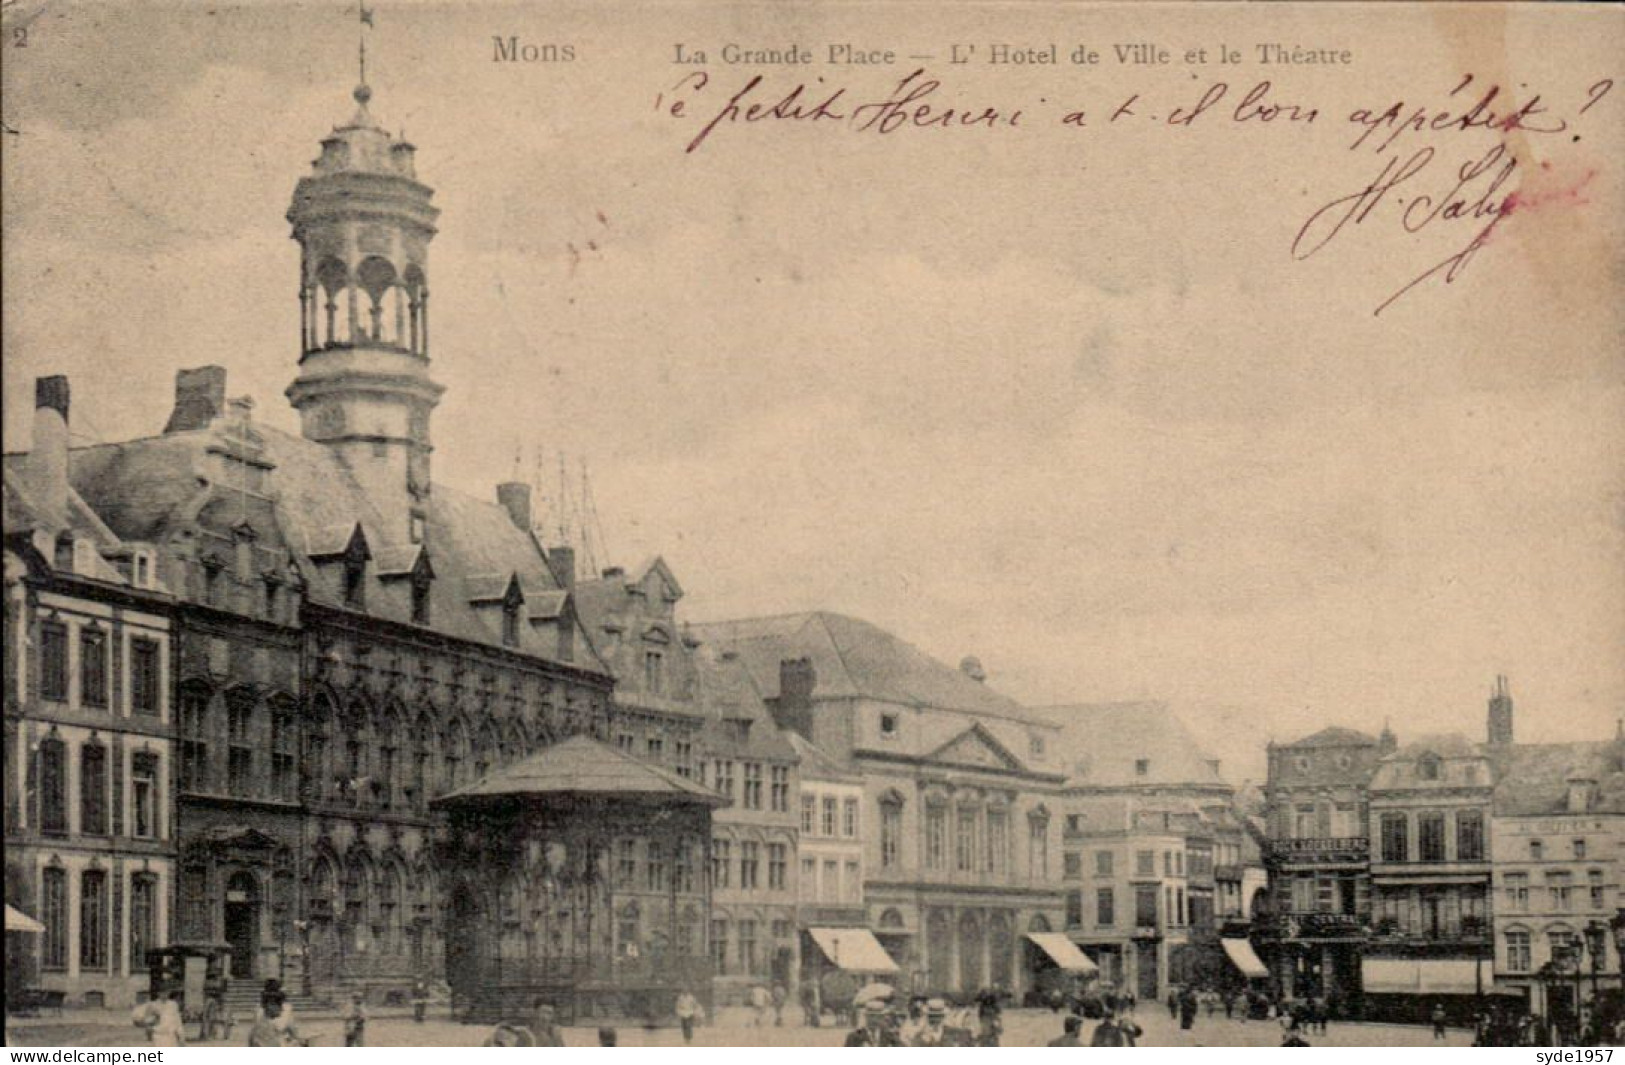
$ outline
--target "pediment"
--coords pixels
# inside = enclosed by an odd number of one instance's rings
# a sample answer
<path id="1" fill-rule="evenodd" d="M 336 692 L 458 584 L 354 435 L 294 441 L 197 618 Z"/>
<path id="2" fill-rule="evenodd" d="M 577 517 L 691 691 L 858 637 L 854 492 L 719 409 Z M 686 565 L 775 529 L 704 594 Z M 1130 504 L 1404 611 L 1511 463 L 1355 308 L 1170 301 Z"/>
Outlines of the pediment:
<path id="1" fill-rule="evenodd" d="M 1014 771 L 1022 771 L 1024 767 L 986 728 L 979 724 L 973 726 L 946 742 L 928 755 L 929 761 L 970 767 Z"/>

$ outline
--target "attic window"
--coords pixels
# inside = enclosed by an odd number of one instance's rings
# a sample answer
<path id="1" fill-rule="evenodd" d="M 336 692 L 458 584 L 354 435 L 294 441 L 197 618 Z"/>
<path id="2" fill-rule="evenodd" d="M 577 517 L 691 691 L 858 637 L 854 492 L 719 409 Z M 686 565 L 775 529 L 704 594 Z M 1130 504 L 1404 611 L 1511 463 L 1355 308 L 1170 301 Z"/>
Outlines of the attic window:
<path id="1" fill-rule="evenodd" d="M 431 583 L 426 576 L 414 576 L 411 587 L 411 616 L 413 624 L 426 625 L 431 624 L 431 601 L 430 597 Z"/>
<path id="2" fill-rule="evenodd" d="M 1143 778 L 1149 774 L 1150 763 L 1149 759 L 1142 759 L 1135 760 L 1135 775 Z"/>
<path id="3" fill-rule="evenodd" d="M 892 739 L 897 737 L 899 725 L 898 716 L 894 713 L 882 713 L 880 719 L 880 734 L 883 738 Z"/>
<path id="4" fill-rule="evenodd" d="M 1440 771 L 1440 764 L 1438 759 L 1431 755 L 1423 757 L 1418 764 L 1418 775 L 1420 779 L 1431 781 L 1439 779 Z"/>
<path id="5" fill-rule="evenodd" d="M 136 588 L 152 588 L 152 559 L 150 554 L 143 550 L 138 550 L 132 553 L 132 583 Z"/>
<path id="6" fill-rule="evenodd" d="M 1043 757 L 1045 753 L 1045 741 L 1043 737 L 1035 735 L 1030 738 L 1029 748 L 1030 754 L 1034 757 Z"/>
<path id="7" fill-rule="evenodd" d="M 515 599 L 511 599 L 503 605 L 502 632 L 502 641 L 504 646 L 516 649 L 519 645 L 519 602 Z"/>
<path id="8" fill-rule="evenodd" d="M 358 557 L 346 559 L 343 576 L 343 593 L 345 606 L 358 609 L 365 609 L 365 561 Z"/>

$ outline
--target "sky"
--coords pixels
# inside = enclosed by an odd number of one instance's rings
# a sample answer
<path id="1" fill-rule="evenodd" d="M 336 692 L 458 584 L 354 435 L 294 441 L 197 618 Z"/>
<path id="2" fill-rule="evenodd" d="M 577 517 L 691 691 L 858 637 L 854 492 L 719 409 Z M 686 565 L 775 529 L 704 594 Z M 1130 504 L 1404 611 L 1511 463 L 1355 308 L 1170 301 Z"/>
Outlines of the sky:
<path id="1" fill-rule="evenodd" d="M 1574 115 L 1597 79 L 1617 75 L 1620 11 L 1510 10 L 1465 26 L 1447 11 L 1390 16 L 1164 6 L 1154 21 L 1124 9 L 972 6 L 644 4 L 613 20 L 585 7 L 379 2 L 369 41 L 373 116 L 411 139 L 442 214 L 431 252 L 436 376 L 449 389 L 433 420 L 435 479 L 478 495 L 559 455 L 588 466 L 604 539 L 599 565 L 664 555 L 687 590 L 681 611 L 695 621 L 828 608 L 872 620 L 951 664 L 975 654 L 998 689 L 1034 705 L 1149 698 L 1171 701 L 1238 779 L 1260 775 L 1262 746 L 1330 725 L 1480 735 L 1493 677 L 1510 675 L 1523 740 L 1604 738 L 1625 711 L 1625 359 L 1621 323 L 1620 98 Z M 322 136 L 352 113 L 357 20 L 342 3 L 56 3 L 41 7 L 4 67 L 5 448 L 26 450 L 33 377 L 68 373 L 76 439 L 111 442 L 160 432 L 179 368 L 219 362 L 263 422 L 298 431 L 282 393 L 296 370 L 298 252 L 282 215 Z M 1211 69 L 931 67 L 955 97 L 1049 117 L 1014 132 L 911 130 L 886 138 L 791 125 L 724 126 L 689 154 L 697 123 L 656 110 L 686 71 L 671 64 L 673 46 L 845 41 L 941 55 L 948 41 L 1141 41 L 1184 45 L 1276 39 L 1352 47 L 1352 66 L 1246 72 L 1326 114 L 1320 124 L 1103 125 L 1109 105 L 1138 92 L 1145 110 L 1194 99 Z M 1352 151 L 1340 117 L 1359 105 L 1444 97 L 1462 71 L 1533 87 L 1574 121 L 1575 139 L 1512 137 L 1534 191 L 1454 283 L 1425 285 L 1377 317 L 1375 305 L 1473 236 L 1457 222 L 1410 233 L 1382 214 L 1300 263 L 1290 242 L 1313 208 L 1368 183 L 1390 155 Z M 755 72 L 781 91 L 812 75 L 882 96 L 898 73 L 714 67 L 710 111 Z M 573 63 L 495 62 L 493 36 L 575 46 Z M 1438 144 L 1442 172 L 1495 143 L 1481 132 Z M 1054 121 L 1071 99 L 1087 104 L 1087 133 Z"/>

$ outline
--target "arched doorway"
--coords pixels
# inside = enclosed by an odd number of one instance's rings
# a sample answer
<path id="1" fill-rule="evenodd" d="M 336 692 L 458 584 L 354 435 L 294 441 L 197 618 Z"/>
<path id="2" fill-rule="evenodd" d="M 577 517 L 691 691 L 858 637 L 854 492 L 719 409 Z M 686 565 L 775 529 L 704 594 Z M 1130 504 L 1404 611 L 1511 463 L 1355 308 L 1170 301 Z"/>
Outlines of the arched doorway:
<path id="1" fill-rule="evenodd" d="M 237 871 L 227 881 L 224 908 L 224 938 L 231 950 L 231 977 L 240 979 L 256 976 L 255 965 L 259 951 L 261 902 L 258 879 L 248 871 Z"/>
<path id="2" fill-rule="evenodd" d="M 444 943 L 446 978 L 454 996 L 454 1002 L 471 996 L 480 983 L 483 969 L 484 909 L 476 891 L 467 883 L 458 885 L 448 901 L 445 923 Z"/>
<path id="3" fill-rule="evenodd" d="M 928 953 L 929 984 L 931 991 L 940 992 L 951 990 L 953 976 L 950 964 L 951 926 L 947 913 L 940 909 L 932 909 L 929 914 L 927 924 L 926 948 Z"/>
<path id="4" fill-rule="evenodd" d="M 992 913 L 989 922 L 989 952 L 990 964 L 989 983 L 992 987 L 1014 991 L 1013 966 L 1015 951 L 1012 918 L 1002 911 Z"/>
<path id="5" fill-rule="evenodd" d="M 959 919 L 960 991 L 974 991 L 983 987 L 983 930 L 975 913 L 966 912 Z"/>

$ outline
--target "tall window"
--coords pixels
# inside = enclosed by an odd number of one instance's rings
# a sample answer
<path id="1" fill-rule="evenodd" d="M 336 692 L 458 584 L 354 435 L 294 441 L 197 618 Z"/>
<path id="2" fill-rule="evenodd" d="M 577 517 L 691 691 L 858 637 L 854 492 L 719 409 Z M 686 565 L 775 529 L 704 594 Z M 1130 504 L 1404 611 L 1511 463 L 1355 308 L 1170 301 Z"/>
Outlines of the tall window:
<path id="1" fill-rule="evenodd" d="M 977 869 L 977 810 L 967 807 L 957 810 L 955 846 L 955 867 L 958 872 L 971 872 Z"/>
<path id="2" fill-rule="evenodd" d="M 1072 890 L 1065 894 L 1065 922 L 1068 927 L 1079 927 L 1083 922 L 1083 900 L 1082 891 Z"/>
<path id="3" fill-rule="evenodd" d="M 206 726 L 207 694 L 195 691 L 182 692 L 179 705 L 181 748 L 180 781 L 182 787 L 194 790 L 208 790 Z"/>
<path id="4" fill-rule="evenodd" d="M 105 630 L 87 627 L 80 631 L 80 658 L 81 704 L 86 707 L 105 708 L 108 704 L 108 677 L 109 673 L 108 652 L 109 640 Z"/>
<path id="5" fill-rule="evenodd" d="M 616 841 L 616 868 L 615 881 L 617 887 L 630 888 L 635 887 L 637 871 L 636 841 L 631 839 L 621 839 Z"/>
<path id="6" fill-rule="evenodd" d="M 1083 866 L 1082 855 L 1076 852 L 1068 852 L 1063 855 L 1063 879 L 1068 881 L 1081 879 Z"/>
<path id="7" fill-rule="evenodd" d="M 1484 856 L 1483 814 L 1476 810 L 1466 810 L 1458 813 L 1456 823 L 1457 837 L 1456 852 L 1457 860 L 1470 861 L 1482 860 Z"/>
<path id="8" fill-rule="evenodd" d="M 234 796 L 248 796 L 254 793 L 253 778 L 253 735 L 252 728 L 254 704 L 251 697 L 236 696 L 228 699 L 228 790 Z"/>
<path id="9" fill-rule="evenodd" d="M 678 775 L 686 778 L 692 776 L 692 742 L 680 739 L 674 741 L 674 768 Z"/>
<path id="10" fill-rule="evenodd" d="M 838 804 L 836 798 L 827 796 L 822 799 L 820 829 L 823 837 L 834 838 L 837 834 L 837 824 Z"/>
<path id="11" fill-rule="evenodd" d="M 69 920 L 68 911 L 68 888 L 66 871 L 56 866 L 42 870 L 40 920 L 46 928 L 42 935 L 42 967 L 48 971 L 61 971 L 67 969 Z"/>
<path id="12" fill-rule="evenodd" d="M 723 975 L 731 971 L 728 962 L 728 945 L 727 922 L 722 919 L 712 919 L 711 924 L 711 937 L 710 941 L 712 965 L 717 975 Z"/>
<path id="13" fill-rule="evenodd" d="M 1115 924 L 1115 893 L 1112 887 L 1101 887 L 1096 889 L 1096 925 L 1107 929 Z"/>
<path id="14" fill-rule="evenodd" d="M 1419 857 L 1423 862 L 1440 862 L 1446 860 L 1445 823 L 1445 814 L 1434 812 L 1419 814 L 1418 823 Z"/>
<path id="15" fill-rule="evenodd" d="M 732 799 L 734 791 L 734 763 L 730 760 L 716 760 L 715 765 L 715 790 Z"/>
<path id="16" fill-rule="evenodd" d="M 1572 908 L 1572 881 L 1571 874 L 1566 872 L 1551 872 L 1546 875 L 1546 882 L 1550 893 L 1552 910 L 1566 911 Z"/>
<path id="17" fill-rule="evenodd" d="M 762 808 L 763 792 L 763 765 L 758 762 L 744 762 L 743 767 L 743 805 L 745 809 L 758 810 Z"/>
<path id="18" fill-rule="evenodd" d="M 714 839 L 712 847 L 712 857 L 711 868 L 713 889 L 725 889 L 729 887 L 730 881 L 730 870 L 731 848 L 730 841 L 725 839 Z"/>
<path id="19" fill-rule="evenodd" d="M 160 709 L 160 675 L 159 646 L 157 642 L 149 639 L 137 637 L 131 641 L 131 674 L 130 678 L 132 711 L 137 714 L 156 716 Z"/>
<path id="20" fill-rule="evenodd" d="M 271 769 L 273 798 L 285 801 L 297 800 L 298 773 L 297 768 L 297 741 L 296 720 L 291 708 L 278 705 L 271 710 Z"/>
<path id="21" fill-rule="evenodd" d="M 89 742 L 81 748 L 80 782 L 81 788 L 81 831 L 88 834 L 106 834 L 108 830 L 108 796 L 107 749 L 96 742 Z"/>
<path id="22" fill-rule="evenodd" d="M 129 956 L 131 968 L 135 969 L 144 965 L 146 952 L 156 947 L 157 878 L 149 874 L 136 874 L 131 879 L 130 899 Z"/>
<path id="23" fill-rule="evenodd" d="M 1153 928 L 1157 926 L 1158 896 L 1157 887 L 1150 885 L 1142 885 L 1135 888 L 1135 918 L 1136 928 Z"/>
<path id="24" fill-rule="evenodd" d="M 1522 930 L 1511 930 L 1506 933 L 1506 962 L 1508 970 L 1512 972 L 1529 972 L 1532 966 L 1531 951 L 1531 941 L 1529 932 Z"/>
<path id="25" fill-rule="evenodd" d="M 798 885 L 798 896 L 803 899 L 811 899 L 816 898 L 816 872 L 817 868 L 815 859 L 803 857 L 800 862 L 800 881 Z"/>
<path id="26" fill-rule="evenodd" d="M 353 557 L 345 561 L 343 577 L 343 595 L 345 605 L 357 609 L 365 609 L 365 560 L 359 557 Z"/>
<path id="27" fill-rule="evenodd" d="M 1505 875 L 1504 882 L 1507 894 L 1509 909 L 1515 912 L 1527 912 L 1529 908 L 1529 876 L 1524 873 L 1510 873 Z"/>
<path id="28" fill-rule="evenodd" d="M 759 844 L 754 841 L 747 840 L 741 842 L 740 863 L 740 880 L 739 887 L 743 890 L 755 890 L 758 886 L 759 860 Z"/>
<path id="29" fill-rule="evenodd" d="M 836 901 L 840 898 L 839 883 L 839 867 L 837 862 L 833 860 L 825 860 L 822 864 L 822 879 L 819 886 L 818 899 L 825 901 Z"/>
<path id="30" fill-rule="evenodd" d="M 813 835 L 815 826 L 817 802 L 816 797 L 808 793 L 801 796 L 800 824 L 801 834 L 808 836 Z"/>
<path id="31" fill-rule="evenodd" d="M 753 974 L 757 971 L 757 921 L 747 919 L 738 921 L 738 937 L 739 959 L 742 973 Z"/>
<path id="32" fill-rule="evenodd" d="M 847 861 L 845 865 L 844 900 L 848 902 L 861 902 L 861 892 L 862 886 L 859 863 L 855 861 Z"/>
<path id="33" fill-rule="evenodd" d="M 1028 851 L 1029 865 L 1028 874 L 1029 878 L 1038 881 L 1048 880 L 1048 818 L 1040 816 L 1030 816 L 1028 820 L 1029 830 L 1029 840 Z"/>
<path id="34" fill-rule="evenodd" d="M 768 889 L 783 891 L 787 885 L 787 859 L 788 849 L 786 845 L 781 843 L 771 843 L 767 845 L 768 865 Z"/>
<path id="35" fill-rule="evenodd" d="M 647 871 L 646 886 L 650 892 L 665 892 L 668 888 L 668 868 L 665 849 L 658 841 L 650 840 L 647 846 Z"/>
<path id="36" fill-rule="evenodd" d="M 63 624 L 55 622 L 43 622 L 40 626 L 41 698 L 54 701 L 66 701 L 68 697 L 68 653 L 67 630 Z"/>
<path id="37" fill-rule="evenodd" d="M 858 799 L 848 798 L 843 801 L 842 828 L 842 836 L 849 839 L 858 836 L 859 808 Z"/>
<path id="38" fill-rule="evenodd" d="M 1399 813 L 1388 813 L 1382 815 L 1380 822 L 1382 860 L 1392 862 L 1402 862 L 1409 860 L 1408 839 L 1408 824 L 1406 815 Z"/>
<path id="39" fill-rule="evenodd" d="M 1155 852 L 1150 850 L 1141 850 L 1136 852 L 1136 876 L 1155 876 Z"/>
<path id="40" fill-rule="evenodd" d="M 770 805 L 772 810 L 776 812 L 789 812 L 790 783 L 790 772 L 787 766 L 773 766 L 770 771 L 771 783 Z"/>
<path id="41" fill-rule="evenodd" d="M 56 834 L 65 833 L 68 827 L 67 804 L 66 745 L 56 738 L 48 738 L 41 742 L 39 749 L 39 785 L 41 828 L 42 832 Z"/>
<path id="42" fill-rule="evenodd" d="M 104 870 L 85 870 L 81 875 L 80 923 L 80 970 L 106 970 L 108 966 L 108 908 L 107 875 Z"/>
<path id="43" fill-rule="evenodd" d="M 1587 873 L 1590 907 L 1594 909 L 1603 909 L 1605 904 L 1605 896 L 1604 875 L 1601 869 L 1591 869 Z"/>
<path id="44" fill-rule="evenodd" d="M 132 757 L 132 792 L 131 835 L 136 838 L 151 839 L 157 836 L 158 768 L 158 755 L 148 752 L 139 752 Z M 132 963 L 140 958 L 140 954 L 132 954 Z"/>
<path id="45" fill-rule="evenodd" d="M 1113 876 L 1114 851 L 1095 851 L 1095 875 L 1100 876 Z"/>
<path id="46" fill-rule="evenodd" d="M 1007 874 L 1009 866 L 1009 828 L 1008 813 L 1001 809 L 989 809 L 986 816 L 985 862 L 984 867 L 987 872 L 996 876 L 1003 876 Z"/>
<path id="47" fill-rule="evenodd" d="M 946 807 L 933 804 L 925 807 L 925 863 L 928 869 L 941 870 L 946 868 L 947 845 L 946 840 Z"/>
<path id="48" fill-rule="evenodd" d="M 651 694 L 662 694 L 664 687 L 663 654 L 655 649 L 644 652 L 644 677 L 645 691 Z"/>
<path id="49" fill-rule="evenodd" d="M 895 801 L 882 801 L 880 809 L 880 855 L 882 868 L 896 868 L 900 863 L 900 852 L 902 833 L 902 805 Z"/>

